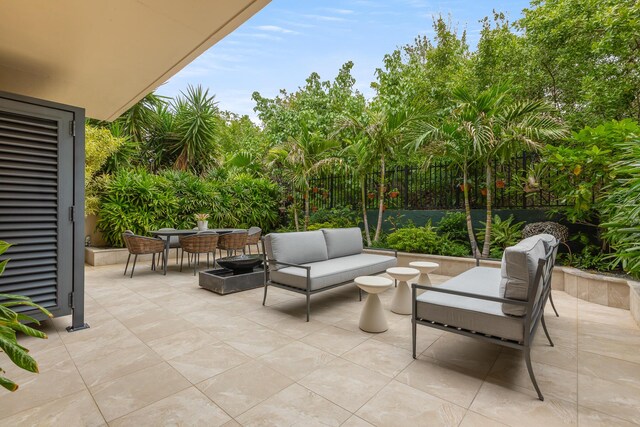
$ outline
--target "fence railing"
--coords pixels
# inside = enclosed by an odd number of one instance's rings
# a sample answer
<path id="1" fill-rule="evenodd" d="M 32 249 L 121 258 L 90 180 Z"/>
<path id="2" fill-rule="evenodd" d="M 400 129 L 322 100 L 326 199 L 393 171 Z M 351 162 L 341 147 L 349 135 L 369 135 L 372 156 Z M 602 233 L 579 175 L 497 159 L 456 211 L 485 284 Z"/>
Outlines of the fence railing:
<path id="1" fill-rule="evenodd" d="M 388 209 L 423 210 L 439 210 L 462 209 L 464 205 L 462 173 L 445 161 L 435 161 L 427 167 L 397 167 L 386 170 L 384 202 Z M 537 177 L 540 191 L 525 191 L 525 184 L 532 167 L 538 160 L 536 156 L 529 153 L 522 153 L 505 164 L 494 164 L 493 172 L 494 176 L 492 187 L 493 207 L 499 209 L 519 209 L 555 207 L 562 206 L 561 201 L 548 191 L 544 190 L 545 184 L 556 172 L 548 172 L 547 176 Z M 361 205 L 361 189 L 358 175 L 343 173 L 322 175 L 311 180 L 311 205 L 315 208 L 333 208 L 349 206 L 355 207 Z M 469 187 L 470 204 L 472 208 L 482 208 L 486 206 L 485 172 L 483 167 L 478 165 L 471 168 L 467 183 Z M 378 171 L 373 171 L 365 176 L 365 199 L 368 210 L 378 208 L 380 175 Z"/>

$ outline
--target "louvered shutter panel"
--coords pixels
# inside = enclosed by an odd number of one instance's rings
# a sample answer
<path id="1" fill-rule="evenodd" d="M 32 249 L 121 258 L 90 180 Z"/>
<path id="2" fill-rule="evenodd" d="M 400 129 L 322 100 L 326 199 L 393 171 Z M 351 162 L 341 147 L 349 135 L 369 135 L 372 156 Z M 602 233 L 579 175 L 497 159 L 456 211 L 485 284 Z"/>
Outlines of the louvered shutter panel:
<path id="1" fill-rule="evenodd" d="M 73 141 L 62 135 L 62 124 L 72 116 L 68 113 L 54 110 L 41 115 L 22 115 L 0 108 L 0 239 L 13 245 L 1 258 L 11 258 L 4 273 L 0 278 L 0 293 L 25 295 L 31 297 L 35 302 L 60 314 L 68 314 L 68 304 L 65 300 L 71 288 L 72 244 L 73 230 L 71 220 L 63 211 L 69 207 L 61 205 L 63 200 L 73 200 Z M 66 147 L 62 144 L 70 142 L 72 146 Z M 68 132 L 68 124 L 63 128 Z"/>

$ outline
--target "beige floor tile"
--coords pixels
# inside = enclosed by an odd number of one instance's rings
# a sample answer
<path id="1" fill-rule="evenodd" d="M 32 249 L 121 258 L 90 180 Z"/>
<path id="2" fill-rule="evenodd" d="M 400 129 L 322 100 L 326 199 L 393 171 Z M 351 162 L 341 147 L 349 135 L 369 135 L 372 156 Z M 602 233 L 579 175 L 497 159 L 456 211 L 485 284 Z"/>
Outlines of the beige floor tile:
<path id="1" fill-rule="evenodd" d="M 16 380 L 20 389 L 12 393 L 0 387 L 0 415 L 5 416 L 10 416 L 25 410 L 38 407 L 52 401 L 86 389 L 81 377 L 71 359 L 67 356 L 58 363 L 41 370 L 39 374 L 28 373 L 25 377 L 16 378 L 9 373 L 9 367 L 14 368 L 10 365 L 3 365 L 3 369 L 7 370 L 6 377 Z"/>
<path id="2" fill-rule="evenodd" d="M 579 405 L 593 409 L 606 414 L 621 418 L 640 425 L 640 389 L 623 383 L 611 381 L 587 375 L 580 374 L 578 377 L 578 401 Z"/>
<path id="3" fill-rule="evenodd" d="M 341 427 L 373 427 L 373 425 L 354 415 L 341 425 Z"/>
<path id="4" fill-rule="evenodd" d="M 369 338 L 367 336 L 352 332 L 334 326 L 330 326 L 301 338 L 301 341 L 308 344 L 338 356 L 352 349 Z"/>
<path id="5" fill-rule="evenodd" d="M 412 362 L 413 358 L 410 352 L 404 349 L 397 347 L 375 340 L 368 340 L 342 355 L 342 358 L 349 360 L 359 365 L 392 378 L 398 374 Z"/>
<path id="6" fill-rule="evenodd" d="M 464 408 L 468 408 L 471 404 L 482 384 L 485 375 L 479 374 L 475 375 L 454 365 L 448 365 L 435 359 L 424 356 L 420 356 L 396 377 L 396 380 L 417 389 L 453 403 Z"/>
<path id="7" fill-rule="evenodd" d="M 219 406 L 234 418 L 292 384 L 292 380 L 258 361 L 252 361 L 226 371 L 197 385 L 199 389 Z"/>
<path id="8" fill-rule="evenodd" d="M 393 380 L 372 399 L 357 412 L 358 416 L 376 426 L 457 426 L 464 417 L 466 410 L 453 404 Z"/>
<path id="9" fill-rule="evenodd" d="M 383 333 L 373 335 L 372 339 L 399 347 L 408 351 L 412 352 L 412 338 L 411 323 L 410 319 L 406 318 L 399 321 L 391 322 L 387 331 Z M 416 351 L 418 355 L 425 351 L 431 345 L 444 333 L 435 329 L 418 326 L 416 344 Z"/>
<path id="10" fill-rule="evenodd" d="M 605 414 L 585 407 L 579 406 L 578 409 L 578 424 L 582 427 L 610 427 L 614 426 L 623 427 L 628 427 L 637 426 L 638 424 L 629 422 L 616 417 Z"/>
<path id="11" fill-rule="evenodd" d="M 636 363 L 640 363 L 640 354 L 637 350 L 640 346 L 640 329 L 635 329 L 617 328 L 593 322 L 581 322 L 579 328 L 578 343 L 580 351 L 586 351 Z"/>
<path id="12" fill-rule="evenodd" d="M 234 336 L 228 337 L 223 341 L 251 357 L 258 357 L 262 355 L 278 349 L 292 341 L 292 339 L 263 326 L 256 325 L 254 329 L 244 331 Z"/>
<path id="13" fill-rule="evenodd" d="M 578 355 L 578 373 L 616 382 L 622 384 L 635 387 L 640 390 L 640 364 L 635 363 L 600 355 L 593 353 L 580 351 Z"/>
<path id="14" fill-rule="evenodd" d="M 243 317 L 238 316 L 230 318 L 225 321 L 200 326 L 200 328 L 215 338 L 222 340 L 231 339 L 240 334 L 253 331 L 259 328 L 265 328 L 260 325 Z"/>
<path id="15" fill-rule="evenodd" d="M 88 353 L 74 359 L 76 366 L 87 386 L 90 387 L 98 384 L 116 379 L 123 376 L 160 363 L 162 360 L 157 354 L 142 342 L 137 342 L 123 348 L 116 348 L 110 351 L 108 350 L 95 353 Z"/>
<path id="16" fill-rule="evenodd" d="M 221 426 L 223 427 L 242 427 L 242 425 L 235 420 L 233 419 L 232 419 L 226 423 Z"/>
<path id="17" fill-rule="evenodd" d="M 88 329 L 82 330 L 72 333 L 62 333 L 61 337 L 69 353 L 76 357 L 91 353 L 96 353 L 116 348 L 123 348 L 136 343 L 140 343 L 140 341 L 135 335 L 119 322 L 114 319 L 103 323 L 95 325 Z"/>
<path id="18" fill-rule="evenodd" d="M 254 407 L 237 418 L 238 422 L 244 426 L 280 426 L 287 425 L 310 426 L 339 426 L 352 414 L 300 385 L 294 384 Z"/>
<path id="19" fill-rule="evenodd" d="M 533 362 L 537 362 L 558 367 L 563 369 L 576 371 L 578 362 L 577 357 L 577 348 L 567 347 L 557 345 L 553 347 L 546 345 L 533 345 L 531 352 L 531 357 Z M 522 350 L 513 349 L 505 347 L 502 352 L 513 356 L 523 358 Z"/>
<path id="20" fill-rule="evenodd" d="M 537 399 L 537 395 L 528 389 L 485 381 L 470 408 L 473 411 L 495 420 L 499 420 L 505 424 L 515 427 L 564 426 L 577 426 L 577 405 L 552 397 L 546 398 L 544 402 Z"/>
<path id="21" fill-rule="evenodd" d="M 152 349 L 166 360 L 172 359 L 183 354 L 189 353 L 210 344 L 218 342 L 218 340 L 210 335 L 201 330 L 196 328 L 183 331 L 146 342 Z"/>
<path id="22" fill-rule="evenodd" d="M 576 370 L 567 370 L 542 363 L 532 362 L 533 371 L 539 387 L 545 398 L 554 397 L 571 402 L 577 402 L 577 385 L 578 383 Z M 505 353 L 501 353 L 489 374 L 489 378 L 494 379 L 502 383 L 511 384 L 534 391 L 535 389 L 528 373 L 523 354 L 517 355 Z"/>
<path id="23" fill-rule="evenodd" d="M 289 318 L 275 323 L 270 324 L 269 328 L 274 330 L 279 333 L 297 340 L 327 327 L 327 324 L 311 318 L 310 322 L 302 321 L 297 318 Z"/>
<path id="24" fill-rule="evenodd" d="M 264 355 L 259 358 L 265 364 L 295 381 L 297 381 L 301 379 L 318 368 L 333 360 L 336 356 L 301 342 L 295 341 L 269 353 Z"/>
<path id="25" fill-rule="evenodd" d="M 164 362 L 145 369 L 90 388 L 92 394 L 106 420 L 111 421 L 189 387 L 190 383 L 169 365 Z"/>
<path id="26" fill-rule="evenodd" d="M 467 412 L 460 425 L 460 427 L 502 427 L 506 426 L 506 425 L 495 420 L 489 418 L 485 416 L 469 410 Z"/>
<path id="27" fill-rule="evenodd" d="M 210 400 L 194 387 L 191 387 L 129 414 L 109 423 L 111 427 L 127 426 L 200 426 L 204 427 L 213 426 L 221 426 L 232 419 Z"/>
<path id="28" fill-rule="evenodd" d="M 387 377 L 343 359 L 338 358 L 313 372 L 301 380 L 300 384 L 348 410 L 354 412 L 365 403 L 377 392 L 391 380 Z"/>
<path id="29" fill-rule="evenodd" d="M 194 351 L 181 355 L 169 360 L 168 363 L 171 365 L 187 379 L 194 384 L 198 383 L 221 373 L 236 366 L 241 365 L 251 359 L 241 352 L 224 343 L 219 342 L 206 345 Z"/>
<path id="30" fill-rule="evenodd" d="M 88 391 L 84 390 L 59 399 L 55 400 L 49 402 L 16 414 L 7 418 L 0 418 L 0 425 L 13 426 L 64 426 L 73 427 L 96 426 L 105 426 L 106 424 L 92 397 Z"/>
<path id="31" fill-rule="evenodd" d="M 637 329 L 637 325 L 631 315 L 629 310 L 619 308 L 609 307 L 604 305 L 594 304 L 579 300 L 578 303 L 578 320 L 599 323 L 619 327 L 633 329 Z"/>
<path id="32" fill-rule="evenodd" d="M 130 326 L 130 330 L 141 340 L 145 342 L 149 342 L 170 335 L 186 331 L 192 329 L 193 325 L 189 322 L 181 318 L 171 314 L 165 313 L 164 317 L 157 320 Z"/>
<path id="33" fill-rule="evenodd" d="M 444 333 L 440 338 L 425 351 L 422 354 L 429 357 L 437 359 L 444 362 L 458 366 L 464 369 L 469 369 L 473 372 L 481 372 L 488 373 L 498 356 L 501 350 L 500 346 L 483 342 L 479 340 L 449 333 Z"/>

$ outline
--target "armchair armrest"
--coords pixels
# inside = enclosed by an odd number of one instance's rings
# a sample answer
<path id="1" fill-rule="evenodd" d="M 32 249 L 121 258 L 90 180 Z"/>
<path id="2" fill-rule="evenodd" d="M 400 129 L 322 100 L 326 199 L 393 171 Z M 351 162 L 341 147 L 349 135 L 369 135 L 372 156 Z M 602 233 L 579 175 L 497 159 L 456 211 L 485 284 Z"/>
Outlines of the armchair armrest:
<path id="1" fill-rule="evenodd" d="M 266 262 L 270 264 L 271 263 L 279 265 L 283 265 L 289 267 L 294 267 L 303 269 L 307 270 L 307 274 L 310 271 L 311 267 L 309 266 L 300 265 L 291 263 L 283 262 L 275 260 L 270 259 L 266 259 Z"/>
<path id="2" fill-rule="evenodd" d="M 416 294 L 415 290 L 420 289 L 437 292 L 449 294 L 459 296 L 466 297 L 495 302 L 511 304 L 521 306 L 527 306 L 528 301 L 510 299 L 495 297 L 479 294 L 472 293 L 440 288 L 431 286 L 425 286 L 412 283 L 411 286 L 413 291 L 414 299 Z"/>

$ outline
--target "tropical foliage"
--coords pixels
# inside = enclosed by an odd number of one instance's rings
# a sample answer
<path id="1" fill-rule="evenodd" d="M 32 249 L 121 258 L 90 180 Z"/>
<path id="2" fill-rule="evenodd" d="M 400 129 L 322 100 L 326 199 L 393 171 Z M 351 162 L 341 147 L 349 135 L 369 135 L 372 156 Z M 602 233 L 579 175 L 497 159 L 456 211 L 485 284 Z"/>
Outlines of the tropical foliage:
<path id="1" fill-rule="evenodd" d="M 25 325 L 24 323 L 40 324 L 38 320 L 26 314 L 14 311 L 15 307 L 28 307 L 38 310 L 47 316 L 52 317 L 51 313 L 44 308 L 34 303 L 30 298 L 18 295 L 0 294 L 0 353 L 4 352 L 13 363 L 19 367 L 30 372 L 38 373 L 38 365 L 34 358 L 27 354 L 29 350 L 18 343 L 17 338 L 17 333 L 22 333 L 29 336 L 43 339 L 47 338 L 46 334 L 38 330 Z M 18 388 L 18 384 L 3 375 L 5 372 L 0 366 L 0 386 L 10 391 L 16 391 Z M 11 246 L 6 242 L 0 240 L 0 256 Z M 2 275 L 9 260 L 0 261 L 0 275 Z"/>

